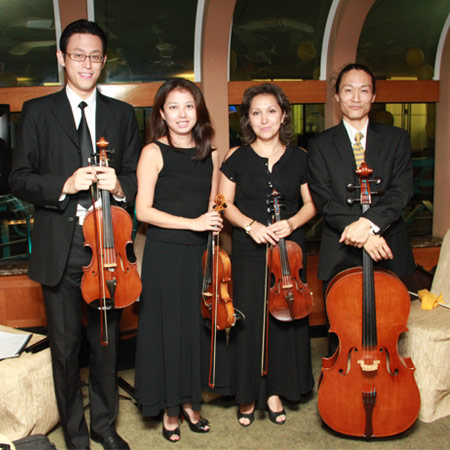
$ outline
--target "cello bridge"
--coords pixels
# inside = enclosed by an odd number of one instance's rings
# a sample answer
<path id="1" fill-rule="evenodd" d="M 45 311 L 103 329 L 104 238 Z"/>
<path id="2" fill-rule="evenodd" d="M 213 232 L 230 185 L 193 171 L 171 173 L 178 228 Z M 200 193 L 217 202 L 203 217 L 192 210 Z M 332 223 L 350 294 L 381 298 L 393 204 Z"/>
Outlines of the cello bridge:
<path id="1" fill-rule="evenodd" d="M 378 370 L 378 367 L 381 362 L 380 360 L 374 360 L 370 363 L 367 363 L 365 360 L 361 359 L 356 362 L 360 365 L 360 366 L 363 372 L 373 372 Z"/>

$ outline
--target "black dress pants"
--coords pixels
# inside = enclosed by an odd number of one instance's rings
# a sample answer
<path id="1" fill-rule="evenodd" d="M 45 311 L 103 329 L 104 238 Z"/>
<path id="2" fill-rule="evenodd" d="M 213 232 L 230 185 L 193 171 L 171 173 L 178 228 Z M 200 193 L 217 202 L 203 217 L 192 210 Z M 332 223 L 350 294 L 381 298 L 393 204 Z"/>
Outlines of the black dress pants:
<path id="1" fill-rule="evenodd" d="M 62 279 L 56 287 L 42 286 L 46 310 L 51 351 L 53 375 L 58 409 L 67 447 L 71 449 L 89 448 L 89 434 L 85 419 L 81 387 L 79 360 L 82 336 L 82 309 L 84 301 L 80 289 L 83 265 L 90 263 L 90 252 L 84 248 L 82 230 L 81 226 L 76 225 L 71 248 Z M 102 436 L 108 436 L 114 432 L 118 406 L 118 397 L 116 371 L 121 310 L 111 310 L 107 312 L 107 328 L 109 345 L 101 346 L 100 311 L 87 306 L 87 336 L 89 347 L 89 385 L 90 419 L 91 430 Z"/>

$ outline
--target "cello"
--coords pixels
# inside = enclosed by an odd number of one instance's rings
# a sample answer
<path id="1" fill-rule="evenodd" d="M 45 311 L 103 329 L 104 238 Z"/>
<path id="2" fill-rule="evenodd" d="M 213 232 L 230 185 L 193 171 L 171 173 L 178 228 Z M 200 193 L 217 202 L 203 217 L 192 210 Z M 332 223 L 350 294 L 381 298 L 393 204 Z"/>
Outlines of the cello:
<path id="1" fill-rule="evenodd" d="M 363 248 L 363 265 L 342 271 L 331 280 L 327 292 L 327 309 L 331 330 L 339 336 L 339 347 L 333 356 L 322 359 L 322 369 L 318 393 L 318 408 L 323 421 L 332 429 L 342 434 L 367 438 L 392 436 L 401 433 L 413 425 L 419 414 L 420 396 L 414 377 L 415 368 L 410 358 L 399 356 L 397 346 L 400 333 L 407 331 L 406 323 L 410 307 L 410 299 L 407 289 L 396 275 L 389 271 L 373 267 L 373 261 Z M 360 181 L 360 198 L 363 214 L 370 208 L 371 196 L 382 192 L 370 193 L 370 182 L 380 183 L 380 179 L 368 180 L 372 171 L 364 161 L 356 172 Z M 357 189 L 348 184 L 348 190 Z M 356 200 L 348 199 L 349 204 Z"/>
<path id="2" fill-rule="evenodd" d="M 282 238 L 275 247 L 273 246 L 268 249 L 268 265 L 269 281 L 270 285 L 268 293 L 268 310 L 272 316 L 281 321 L 291 321 L 306 317 L 311 311 L 314 305 L 313 294 L 307 284 L 300 279 L 299 272 L 303 267 L 303 252 L 300 246 L 296 242 Z M 280 211 L 281 205 L 280 201 L 281 197 L 279 193 L 274 189 L 271 195 L 271 202 L 273 205 L 273 210 L 275 223 L 281 221 L 281 215 Z"/>
<path id="3" fill-rule="evenodd" d="M 211 230 L 208 235 L 207 249 L 204 252 L 202 261 L 203 269 L 202 295 L 201 308 L 202 317 L 211 323 L 211 341 L 210 364 L 209 378 L 208 382 L 210 387 L 214 388 L 215 384 L 215 370 L 217 331 L 228 329 L 236 324 L 237 319 L 244 318 L 243 314 L 233 308 L 233 301 L 230 295 L 231 273 L 231 262 L 229 256 L 219 245 L 219 233 L 216 234 Z M 225 198 L 221 194 L 215 196 L 215 211 L 222 212 L 227 206 L 225 202 Z"/>
<path id="4" fill-rule="evenodd" d="M 131 217 L 123 208 L 111 205 L 109 192 L 104 190 L 96 194 L 93 187 L 91 187 L 93 209 L 87 213 L 83 226 L 83 233 L 85 240 L 85 247 L 90 247 L 92 254 L 91 261 L 87 266 L 83 266 L 83 274 L 81 282 L 81 290 L 83 298 L 89 306 L 99 309 L 101 314 L 101 345 L 108 345 L 107 329 L 103 333 L 103 327 L 107 325 L 106 316 L 107 310 L 114 308 L 124 308 L 137 301 L 142 289 L 142 285 L 137 269 L 136 261 L 131 261 L 128 256 L 133 254 L 132 249 L 133 244 L 131 239 L 132 223 Z M 99 166 L 108 166 L 107 150 L 108 142 L 102 137 L 97 143 L 98 149 Z M 101 207 L 96 207 L 96 199 L 99 195 L 101 199 Z"/>

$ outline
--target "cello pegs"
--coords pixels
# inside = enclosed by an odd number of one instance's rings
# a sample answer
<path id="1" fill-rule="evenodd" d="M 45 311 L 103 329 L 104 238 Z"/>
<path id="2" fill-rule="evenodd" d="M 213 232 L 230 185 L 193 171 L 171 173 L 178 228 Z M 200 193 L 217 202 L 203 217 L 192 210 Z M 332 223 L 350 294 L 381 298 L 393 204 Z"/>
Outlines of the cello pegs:
<path id="1" fill-rule="evenodd" d="M 360 198 L 355 198 L 349 197 L 346 200 L 346 202 L 350 205 L 354 205 L 352 204 L 360 202 Z"/>
<path id="2" fill-rule="evenodd" d="M 377 185 L 381 184 L 382 179 L 380 177 L 376 177 L 376 178 L 369 180 L 369 182 L 372 182 Z"/>

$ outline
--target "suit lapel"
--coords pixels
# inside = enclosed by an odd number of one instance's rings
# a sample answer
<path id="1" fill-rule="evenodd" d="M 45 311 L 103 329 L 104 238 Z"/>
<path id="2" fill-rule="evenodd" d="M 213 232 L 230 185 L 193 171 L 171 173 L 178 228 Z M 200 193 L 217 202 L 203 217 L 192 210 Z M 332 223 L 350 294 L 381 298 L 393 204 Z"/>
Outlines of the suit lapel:
<path id="1" fill-rule="evenodd" d="M 112 118 L 112 115 L 109 98 L 103 95 L 97 90 L 96 118 L 96 143 L 103 136 L 107 141 L 109 139 L 106 135 L 106 130 Z"/>
<path id="2" fill-rule="evenodd" d="M 356 165 L 351 144 L 345 127 L 342 122 L 335 127 L 333 134 L 333 143 L 345 170 L 346 175 L 349 179 L 345 182 L 349 182 L 355 177 Z"/>
<path id="3" fill-rule="evenodd" d="M 54 108 L 52 112 L 56 120 L 60 125 L 63 130 L 68 136 L 77 148 L 79 149 L 79 141 L 76 129 L 73 115 L 71 107 L 64 87 L 64 89 L 54 96 Z"/>
<path id="4" fill-rule="evenodd" d="M 379 161 L 381 150 L 381 144 L 382 136 L 377 127 L 376 124 L 369 120 L 369 124 L 368 129 L 366 143 L 365 158 L 368 166 L 372 168 L 377 167 Z"/>

